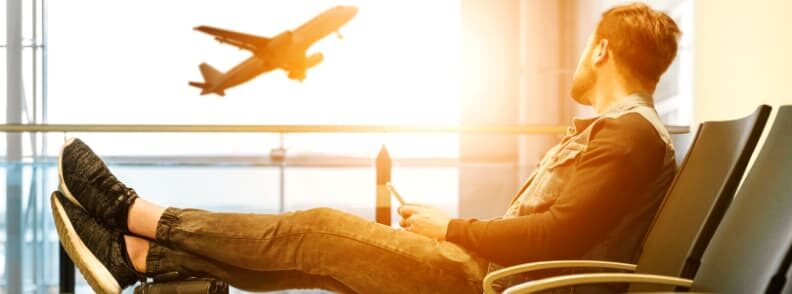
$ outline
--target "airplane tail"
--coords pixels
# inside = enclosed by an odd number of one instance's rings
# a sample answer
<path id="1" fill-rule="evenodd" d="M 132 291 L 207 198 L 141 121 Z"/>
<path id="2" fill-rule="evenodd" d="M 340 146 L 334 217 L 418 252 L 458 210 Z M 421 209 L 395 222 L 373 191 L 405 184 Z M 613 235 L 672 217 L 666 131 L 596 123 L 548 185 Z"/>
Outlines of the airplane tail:
<path id="1" fill-rule="evenodd" d="M 214 87 L 219 79 L 222 75 L 222 73 L 206 63 L 201 63 L 199 68 L 204 79 L 203 83 L 190 81 L 188 85 L 202 89 L 201 95 L 204 95 L 212 93 L 216 93 L 221 96 L 225 95 L 223 91 L 214 91 Z"/>
<path id="2" fill-rule="evenodd" d="M 206 63 L 202 63 L 199 67 L 199 68 L 204 79 L 207 84 L 212 84 L 212 81 L 214 81 L 218 79 L 222 74 L 222 73 Z"/>

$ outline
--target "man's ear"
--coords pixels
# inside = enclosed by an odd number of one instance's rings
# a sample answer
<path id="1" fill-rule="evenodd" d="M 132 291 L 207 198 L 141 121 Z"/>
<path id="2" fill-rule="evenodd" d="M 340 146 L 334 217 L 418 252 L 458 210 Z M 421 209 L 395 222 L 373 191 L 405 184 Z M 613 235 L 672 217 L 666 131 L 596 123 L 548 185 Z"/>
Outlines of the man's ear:
<path id="1" fill-rule="evenodd" d="M 604 38 L 603 37 L 596 45 L 594 49 L 595 49 L 592 55 L 592 63 L 596 65 L 598 65 L 604 62 L 610 57 L 609 54 L 608 40 Z"/>

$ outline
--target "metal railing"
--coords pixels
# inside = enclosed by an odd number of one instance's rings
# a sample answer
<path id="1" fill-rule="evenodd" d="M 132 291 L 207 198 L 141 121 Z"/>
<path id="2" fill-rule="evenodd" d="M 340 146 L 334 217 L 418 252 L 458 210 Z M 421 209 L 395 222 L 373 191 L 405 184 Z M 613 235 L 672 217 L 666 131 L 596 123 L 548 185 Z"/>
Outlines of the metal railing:
<path id="1" fill-rule="evenodd" d="M 169 124 L 1 124 L 0 132 L 28 132 L 32 133 L 47 132 L 150 132 L 205 133 L 242 133 L 246 132 L 269 133 L 476 133 L 499 134 L 563 134 L 567 132 L 568 127 L 559 125 L 450 125 L 427 126 L 407 125 L 191 125 Z M 671 134 L 681 134 L 690 132 L 688 126 L 669 126 L 667 128 Z"/>
<path id="2" fill-rule="evenodd" d="M 229 124 L 213 125 L 201 124 L 197 125 L 177 124 L 0 124 L 0 132 L 15 133 L 63 133 L 65 138 L 68 133 L 267 133 L 280 135 L 278 146 L 272 149 L 269 156 L 245 155 L 235 155 L 231 156 L 213 155 L 186 156 L 182 155 L 158 156 L 141 156 L 137 155 L 107 156 L 106 160 L 114 163 L 132 165 L 160 165 L 164 162 L 174 165 L 196 166 L 217 164 L 251 166 L 276 166 L 284 164 L 286 152 L 284 135 L 302 133 L 369 134 L 488 134 L 515 135 L 563 135 L 568 131 L 568 127 L 560 125 L 387 125 L 281 125 Z M 354 166 L 369 166 L 372 158 L 350 155 L 304 154 L 290 154 L 288 160 L 288 166 L 319 166 L 323 167 Z M 458 160 L 451 158 L 398 158 L 400 165 L 422 166 L 443 166 L 456 165 Z M 57 158 L 44 152 L 33 156 L 34 162 L 47 163 L 54 162 Z M 689 126 L 680 126 L 666 125 L 671 134 L 684 134 L 690 131 Z M 0 162 L 9 162 L 5 155 L 0 155 Z"/>

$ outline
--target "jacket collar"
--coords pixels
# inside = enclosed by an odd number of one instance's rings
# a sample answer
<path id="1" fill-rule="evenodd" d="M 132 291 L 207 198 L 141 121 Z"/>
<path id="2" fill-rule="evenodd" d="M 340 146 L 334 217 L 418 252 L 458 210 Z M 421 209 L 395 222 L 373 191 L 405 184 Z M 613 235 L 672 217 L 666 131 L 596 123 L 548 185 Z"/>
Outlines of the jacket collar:
<path id="1" fill-rule="evenodd" d="M 612 105 L 602 113 L 596 116 L 581 118 L 573 118 L 573 125 L 575 126 L 569 128 L 566 135 L 574 135 L 585 129 L 595 121 L 605 116 L 616 115 L 640 106 L 653 107 L 652 97 L 637 93 L 633 93 L 623 98 Z"/>

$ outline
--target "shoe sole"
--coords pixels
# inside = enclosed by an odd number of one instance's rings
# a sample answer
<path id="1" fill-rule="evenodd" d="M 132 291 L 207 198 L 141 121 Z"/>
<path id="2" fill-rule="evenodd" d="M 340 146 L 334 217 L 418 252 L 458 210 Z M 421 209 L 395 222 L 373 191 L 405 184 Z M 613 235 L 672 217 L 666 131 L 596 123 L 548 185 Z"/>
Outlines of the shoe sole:
<path id="1" fill-rule="evenodd" d="M 58 163 L 59 187 L 59 189 L 68 200 L 74 204 L 85 210 L 84 206 L 77 200 L 69 190 L 64 180 L 63 173 L 63 153 L 65 149 L 75 141 L 75 138 L 69 138 L 62 146 L 59 152 Z"/>
<path id="2" fill-rule="evenodd" d="M 92 253 L 83 242 L 77 233 L 66 212 L 57 196 L 53 193 L 51 196 L 51 206 L 56 228 L 60 241 L 68 255 L 75 264 L 92 289 L 98 293 L 116 294 L 121 292 L 121 287 L 109 271 Z"/>

